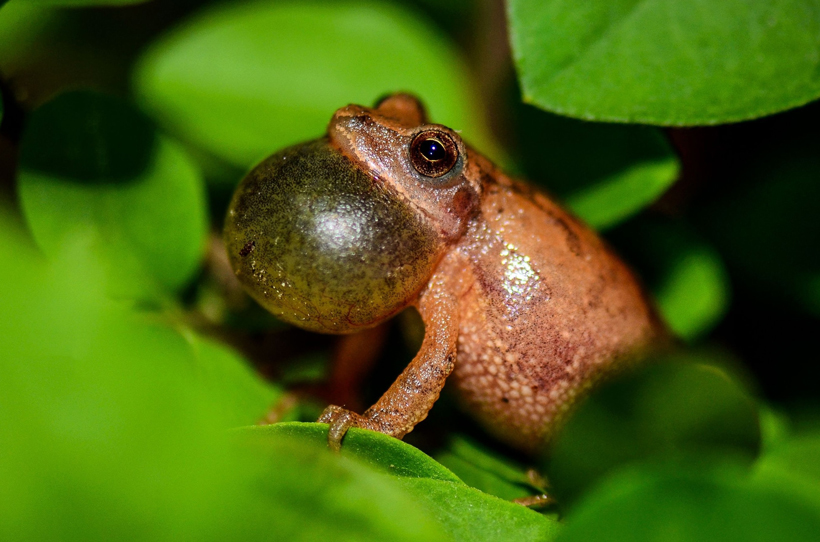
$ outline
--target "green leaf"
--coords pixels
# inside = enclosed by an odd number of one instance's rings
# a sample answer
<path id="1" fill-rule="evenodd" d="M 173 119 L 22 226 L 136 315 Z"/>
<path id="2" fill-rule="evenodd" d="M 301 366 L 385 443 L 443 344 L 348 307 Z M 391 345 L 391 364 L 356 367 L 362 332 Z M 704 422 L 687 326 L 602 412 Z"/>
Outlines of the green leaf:
<path id="1" fill-rule="evenodd" d="M 428 478 L 463 484 L 459 478 L 447 469 L 416 448 L 399 440 L 377 432 L 353 428 L 345 436 L 342 445 L 342 456 L 351 457 L 375 469 L 400 477 Z M 327 450 L 327 424 L 295 422 L 287 422 L 264 426 L 256 426 L 241 429 L 248 437 L 260 442 L 275 442 L 285 439 L 308 443 L 318 449 Z"/>
<path id="2" fill-rule="evenodd" d="M 248 361 L 229 348 L 222 344 L 187 331 L 184 335 L 193 352 L 196 362 L 195 370 L 209 394 L 225 409 L 223 415 L 231 427 L 248 425 L 258 422 L 282 398 L 284 391 L 279 387 L 264 381 L 261 376 L 253 372 Z"/>
<path id="3" fill-rule="evenodd" d="M 661 133 L 651 127 L 614 125 L 584 122 L 549 114 L 523 104 L 517 113 L 518 135 L 520 150 L 520 160 L 529 179 L 540 182 L 547 190 L 563 199 L 567 206 L 590 225 L 598 229 L 607 229 L 652 203 L 679 177 L 679 162 Z"/>
<path id="4" fill-rule="evenodd" d="M 553 519 L 506 500 L 500 499 L 464 485 L 430 479 L 407 479 L 402 480 L 401 485 L 415 495 L 419 503 L 425 505 L 431 517 L 437 520 L 454 540 L 466 540 L 478 542 L 503 542 L 513 540 L 517 542 L 547 542 L 555 539 L 560 530 L 560 524 Z"/>
<path id="5" fill-rule="evenodd" d="M 654 291 L 661 312 L 674 333 L 683 339 L 691 340 L 701 335 L 719 321 L 728 306 L 728 281 L 719 256 L 707 245 L 689 245 L 678 254 L 677 261 L 670 265 L 668 273 Z"/>
<path id="6" fill-rule="evenodd" d="M 340 477 L 332 469 L 326 473 L 328 465 L 336 464 L 350 468 L 362 463 L 377 471 L 390 474 L 414 501 L 410 511 L 422 510 L 425 517 L 435 521 L 455 540 L 496 541 L 513 539 L 519 541 L 544 541 L 553 539 L 558 527 L 557 522 L 514 503 L 497 498 L 468 487 L 446 469 L 418 450 L 394 438 L 376 432 L 352 429 L 345 437 L 340 458 L 326 449 L 327 428 L 325 424 L 292 423 L 243 429 L 240 434 L 256 448 L 278 447 L 288 443 L 301 446 L 283 466 L 277 458 L 277 472 L 301 472 L 302 484 L 316 484 L 325 491 L 315 490 L 322 496 L 319 504 L 327 506 L 323 493 L 339 493 L 336 480 Z M 350 497 L 329 500 L 334 506 L 342 506 L 340 502 Z M 286 466 L 295 462 L 303 463 L 298 469 Z M 407 520 L 403 510 L 395 519 Z M 327 539 L 316 534 L 310 540 Z M 314 482 L 317 472 L 322 474 L 319 480 Z M 301 489 L 297 492 L 311 494 L 309 490 Z M 344 512 L 355 518 L 357 513 Z M 370 498 L 380 499 L 371 492 Z M 351 493 L 363 499 L 361 493 Z"/>
<path id="7" fill-rule="evenodd" d="M 745 120 L 796 107 L 820 97 L 820 14 L 812 0 L 785 0 L 777 2 L 732 0 L 718 2 L 643 0 L 597 0 L 581 3 L 552 0 L 509 0 L 508 11 L 512 46 L 525 100 L 553 112 L 586 119 L 666 125 L 715 124 Z"/>
<path id="8" fill-rule="evenodd" d="M 276 539 L 290 540 L 397 541 L 450 540 L 397 480 L 313 444 L 282 439 L 261 449 L 239 444 L 225 428 L 241 413 L 254 410 L 236 402 L 232 387 L 243 380 L 241 367 L 228 367 L 240 361 L 221 347 L 196 339 L 186 341 L 180 334 L 112 301 L 105 294 L 105 273 L 79 242 L 69 242 L 49 264 L 23 236 L 3 207 L 0 224 L 0 310 L 15 317 L 0 319 L 0 412 L 0 509 L 0 540 L 241 540 L 246 542 Z M 241 385 L 260 400 L 268 392 Z M 214 378 L 233 381 L 216 384 Z"/>
<path id="9" fill-rule="evenodd" d="M 755 466 L 754 480 L 761 485 L 775 490 L 786 491 L 801 498 L 814 506 L 820 516 L 820 470 L 817 459 L 820 455 L 820 432 L 793 435 L 769 447 Z"/>
<path id="10" fill-rule="evenodd" d="M 753 478 L 755 482 L 767 487 L 787 491 L 791 494 L 798 495 L 815 506 L 820 515 L 820 464 L 817 460 L 820 455 L 820 431 L 816 420 L 812 420 L 808 427 L 804 427 L 800 420 L 787 419 L 784 414 L 765 408 L 762 412 L 761 424 L 764 429 L 764 447 L 760 458 L 754 467 Z M 798 419 L 812 412 L 797 411 Z"/>
<path id="11" fill-rule="evenodd" d="M 484 492 L 506 500 L 511 500 L 536 494 L 541 492 L 532 487 L 531 482 L 524 469 L 507 458 L 491 451 L 464 437 L 457 435 L 450 440 L 446 449 L 436 455 L 435 459 L 454 473 L 467 484 Z"/>
<path id="12" fill-rule="evenodd" d="M 820 496 L 820 464 L 817 460 L 820 455 L 820 432 L 795 435 L 769 450 L 761 459 L 758 465 L 758 469 L 767 469 L 777 467 L 789 472 L 814 485 L 819 498 Z"/>
<path id="13" fill-rule="evenodd" d="M 711 471 L 704 469 L 631 469 L 609 479 L 588 496 L 566 518 L 567 525 L 557 540 L 568 542 L 598 540 L 640 542 L 645 541 L 674 540 L 678 542 L 702 542 L 734 540 L 767 542 L 772 540 L 807 541 L 815 540 L 820 526 L 820 513 L 797 495 L 759 484 L 744 478 L 742 473 L 730 465 Z"/>
<path id="14" fill-rule="evenodd" d="M 642 164 L 638 164 L 610 179 L 604 184 L 575 192 L 568 197 L 566 202 L 570 209 L 596 229 L 604 229 L 613 225 L 656 200 L 671 184 L 678 176 L 678 164 L 673 160 Z"/>
<path id="15" fill-rule="evenodd" d="M 402 487 L 395 478 L 374 470 L 354 459 L 334 454 L 303 439 L 280 435 L 250 443 L 252 449 L 261 452 L 256 460 L 263 466 L 255 484 L 259 502 L 252 508 L 258 518 L 253 518 L 255 538 L 310 542 L 326 540 L 336 540 L 362 542 L 390 540 L 409 541 L 425 540 L 438 541 L 451 540 L 436 518 L 432 517 L 413 494 Z M 245 540 L 243 536 L 236 532 L 232 540 Z M 258 537 L 266 532 L 267 538 Z"/>
<path id="16" fill-rule="evenodd" d="M 104 95 L 81 91 L 63 94 L 44 105 L 32 114 L 23 136 L 18 180 L 20 199 L 25 217 L 38 244 L 47 255 L 54 256 L 62 250 L 67 240 L 80 232 L 107 268 L 112 293 L 119 296 L 136 297 L 152 296 L 160 291 L 176 289 L 185 284 L 197 269 L 204 250 L 207 227 L 204 187 L 198 171 L 178 144 L 157 133 L 149 119 L 126 104 Z"/>
<path id="17" fill-rule="evenodd" d="M 334 111 L 350 103 L 372 105 L 375 100 L 389 92 L 404 91 L 415 92 L 425 101 L 433 120 L 463 131 L 467 139 L 487 151 L 491 143 L 481 123 L 472 86 L 451 45 L 415 15 L 396 6 L 378 3 L 328 2 L 283 3 L 266 1 L 213 8 L 190 20 L 153 45 L 142 58 L 134 74 L 135 93 L 142 104 L 174 132 L 245 169 L 281 147 L 323 135 Z"/>
<path id="18" fill-rule="evenodd" d="M 46 263 L 27 242 L 10 233 L 5 215 L 0 218 L 0 301 L 0 310 L 15 317 L 0 319 L 0 341 L 4 345 L 0 363 L 0 458 L 0 508 L 0 538 L 7 540 L 98 540 L 113 539 L 178 540 L 180 532 L 198 539 L 228 532 L 225 520 L 243 515 L 235 479 L 242 466 L 229 452 L 222 409 L 197 381 L 190 349 L 177 333 L 107 300 L 104 294 L 105 274 L 84 249 L 82 240 L 65 244 L 63 252 Z"/>
<path id="19" fill-rule="evenodd" d="M 639 219 L 618 230 L 613 237 L 625 245 L 627 258 L 637 266 L 654 296 L 663 318 L 677 336 L 687 341 L 693 341 L 703 336 L 722 318 L 729 306 L 730 292 L 729 278 L 720 254 L 709 244 L 684 223 L 651 219 Z"/>
<path id="20" fill-rule="evenodd" d="M 327 426 L 323 424 L 285 423 L 266 427 L 245 429 L 240 433 L 259 449 L 271 446 L 275 449 L 285 443 L 299 444 L 301 449 L 292 453 L 284 467 L 277 458 L 277 472 L 300 472 L 305 484 L 313 484 L 317 471 L 322 474 L 317 483 L 324 491 L 314 489 L 321 497 L 319 504 L 327 506 L 323 496 L 325 492 L 339 493 L 335 480 L 340 477 L 332 470 L 325 472 L 332 463 L 350 468 L 362 463 L 376 470 L 391 474 L 397 482 L 396 487 L 401 487 L 414 498 L 411 513 L 421 509 L 425 517 L 435 521 L 455 540 L 494 541 L 498 540 L 537 541 L 553 540 L 558 527 L 557 522 L 514 503 L 497 498 L 468 487 L 433 460 L 409 445 L 379 433 L 354 429 L 350 431 L 343 442 L 341 456 L 330 453 L 326 447 Z M 343 506 L 340 502 L 351 497 L 340 497 L 330 502 L 337 506 Z M 297 461 L 304 464 L 297 470 L 286 466 Z M 407 520 L 403 511 L 394 519 Z M 326 540 L 317 533 L 311 540 Z M 300 489 L 297 493 L 309 493 L 308 489 Z M 350 491 L 360 499 L 365 497 Z M 380 499 L 371 492 L 371 498 Z M 345 512 L 355 518 L 357 514 Z"/>
<path id="21" fill-rule="evenodd" d="M 552 488 L 562 504 L 570 503 L 604 476 L 626 465 L 649 461 L 676 461 L 692 456 L 701 457 L 724 456 L 748 461 L 755 457 L 759 448 L 760 432 L 755 404 L 745 389 L 716 366 L 698 363 L 698 358 L 690 354 L 688 358 L 660 360 L 636 373 L 610 383 L 583 403 L 572 416 L 554 443 L 546 472 Z"/>
<path id="22" fill-rule="evenodd" d="M 769 451 L 778 447 L 785 442 L 791 437 L 791 423 L 785 415 L 769 406 L 761 403 L 759 410 L 761 433 L 761 453 L 765 456 Z"/>

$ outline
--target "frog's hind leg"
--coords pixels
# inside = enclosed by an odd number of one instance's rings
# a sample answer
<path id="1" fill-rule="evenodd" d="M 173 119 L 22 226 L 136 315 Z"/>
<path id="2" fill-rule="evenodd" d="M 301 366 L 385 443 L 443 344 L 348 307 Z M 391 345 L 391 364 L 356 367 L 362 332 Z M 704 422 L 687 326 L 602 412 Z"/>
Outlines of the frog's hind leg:
<path id="1" fill-rule="evenodd" d="M 454 368 L 458 333 L 458 302 L 451 283 L 453 274 L 441 269 L 436 272 L 419 298 L 417 305 L 425 325 L 425 336 L 420 351 L 383 396 L 362 415 L 334 405 L 328 407 L 317 421 L 329 424 L 328 444 L 331 449 L 339 450 L 342 439 L 349 428 L 358 427 L 381 432 L 400 439 L 412 430 L 415 425 L 427 417 L 429 411 L 438 398 L 447 378 Z"/>

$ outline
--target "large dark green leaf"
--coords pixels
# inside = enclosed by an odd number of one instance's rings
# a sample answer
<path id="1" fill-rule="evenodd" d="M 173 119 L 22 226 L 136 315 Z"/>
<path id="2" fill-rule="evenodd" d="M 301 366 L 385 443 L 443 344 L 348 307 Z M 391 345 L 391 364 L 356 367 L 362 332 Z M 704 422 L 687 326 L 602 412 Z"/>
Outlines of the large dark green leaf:
<path id="1" fill-rule="evenodd" d="M 626 465 L 649 461 L 675 461 L 692 456 L 724 455 L 749 461 L 756 456 L 759 445 L 760 433 L 755 404 L 746 390 L 720 368 L 698 362 L 696 356 L 679 361 L 665 359 L 606 386 L 583 403 L 557 438 L 553 446 L 546 473 L 561 504 L 568 504 L 608 474 Z"/>
<path id="2" fill-rule="evenodd" d="M 669 540 L 680 542 L 702 542 L 734 540 L 761 542 L 779 540 L 799 542 L 816 540 L 820 527 L 820 511 L 798 495 L 773 487 L 768 487 L 748 479 L 730 465 L 724 465 L 720 470 L 708 471 L 676 468 L 666 470 L 632 469 L 610 479 L 584 499 L 567 518 L 567 527 L 558 539 L 563 542 L 600 540 L 634 542 Z"/>
<path id="3" fill-rule="evenodd" d="M 820 97 L 820 13 L 814 0 L 732 0 L 716 1 L 694 0 L 594 0 L 580 3 L 560 0 L 510 0 L 508 13 L 514 55 L 526 101 L 555 112 L 584 119 L 671 125 L 715 124 L 753 118 L 795 107 Z"/>
<path id="4" fill-rule="evenodd" d="M 127 104 L 101 94 L 79 91 L 61 95 L 37 110 L 31 116 L 22 139 L 19 178 L 19 192 L 24 214 L 38 244 L 48 256 L 60 253 L 66 241 L 79 233 L 85 237 L 89 246 L 106 265 L 111 289 L 114 294 L 139 297 L 182 286 L 197 268 L 204 249 L 207 224 L 204 190 L 200 174 L 179 145 L 157 133 L 150 119 Z"/>
<path id="5" fill-rule="evenodd" d="M 200 14 L 153 45 L 141 60 L 133 78 L 137 95 L 146 108 L 177 133 L 244 168 L 284 146 L 323 135 L 334 110 L 350 103 L 370 105 L 383 94 L 399 91 L 415 92 L 426 102 L 433 120 L 463 131 L 466 138 L 485 149 L 489 144 L 466 72 L 449 43 L 413 14 L 388 4 L 367 2 L 287 3 L 264 1 L 226 6 Z"/>

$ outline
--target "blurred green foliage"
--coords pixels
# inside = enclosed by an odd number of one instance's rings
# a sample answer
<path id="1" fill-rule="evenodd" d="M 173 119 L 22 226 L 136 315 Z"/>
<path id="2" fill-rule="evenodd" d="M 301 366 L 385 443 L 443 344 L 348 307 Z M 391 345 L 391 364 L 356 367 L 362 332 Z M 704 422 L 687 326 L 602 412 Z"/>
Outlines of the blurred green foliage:
<path id="1" fill-rule="evenodd" d="M 477 100 L 464 67 L 449 42 L 420 21 L 413 13 L 387 3 L 353 2 L 325 2 L 229 4 L 198 15 L 153 45 L 141 60 L 135 72 L 135 88 L 139 101 L 175 132 L 245 170 L 277 149 L 315 137 L 324 131 L 333 112 L 342 104 L 355 103 L 371 105 L 387 92 L 398 89 L 422 95 L 433 119 L 459 130 L 483 149 L 494 145 L 476 112 Z"/>
<path id="2" fill-rule="evenodd" d="M 668 143 L 657 129 L 649 127 L 591 123 L 552 114 L 521 104 L 515 112 L 521 143 L 516 152 L 528 179 L 541 183 L 553 193 L 562 198 L 571 210 L 596 229 L 605 229 L 615 225 L 649 205 L 662 195 L 680 174 L 678 160 Z"/>
<path id="3" fill-rule="evenodd" d="M 721 465 L 720 468 L 689 470 L 682 467 L 627 470 L 601 484 L 567 519 L 568 526 L 559 541 L 618 540 L 646 541 L 655 540 L 687 540 L 714 541 L 735 540 L 758 541 L 784 540 L 815 541 L 820 523 L 816 507 L 794 494 L 792 488 L 761 484 L 729 465 Z"/>
<path id="4" fill-rule="evenodd" d="M 509 99 L 512 84 L 499 11 L 469 0 L 384 2 L 147 2 L 14 0 L 0 9 L 0 311 L 0 540 L 579 540 L 813 540 L 820 529 L 820 424 L 801 425 L 765 398 L 766 381 L 758 383 L 732 351 L 745 348 L 730 332 L 752 306 L 775 307 L 770 326 L 803 321 L 811 346 L 820 311 L 817 124 L 809 108 L 791 113 L 808 119 L 777 148 L 721 171 L 721 190 L 707 185 L 694 198 L 674 191 L 698 175 L 690 132 L 673 132 L 673 145 L 658 127 L 588 123 L 585 119 L 671 124 L 711 124 L 756 117 L 802 104 L 818 96 L 818 21 L 811 0 L 774 3 L 544 2 L 510 0 L 507 7 L 519 84 L 527 100 L 551 113 Z M 416 433 L 420 448 L 370 431 L 351 430 L 339 456 L 325 449 L 326 425 L 296 422 L 254 427 L 272 406 L 289 420 L 317 408 L 285 389 L 326 377 L 330 346 L 280 324 L 266 334 L 267 321 L 219 275 L 219 248 L 207 239 L 219 228 L 227 197 L 244 170 L 267 153 L 322 133 L 333 111 L 348 102 L 367 104 L 396 89 L 415 92 L 427 103 L 433 121 L 459 128 L 470 143 L 544 186 L 616 245 L 641 274 L 671 329 L 687 346 L 661 362 L 607 383 L 571 415 L 546 456 L 527 458 L 502 448 L 449 410 L 446 396 Z M 544 491 L 531 466 L 538 467 L 559 504 L 537 512 L 509 501 Z M 765 360 L 790 375 L 817 361 L 816 349 L 801 360 L 783 356 Z M 779 353 L 784 341 L 773 332 L 768 344 Z"/>
<path id="5" fill-rule="evenodd" d="M 694 354 L 682 359 L 667 359 L 641 372 L 609 384 L 582 405 L 553 445 L 546 471 L 554 491 L 565 505 L 571 504 L 607 474 L 633 463 L 667 461 L 686 464 L 687 460 L 706 461 L 713 459 L 750 463 L 757 454 L 761 443 L 756 405 L 749 393 L 704 354 L 702 363 Z"/>
<path id="6" fill-rule="evenodd" d="M 642 217 L 622 226 L 613 235 L 614 240 L 631 240 L 627 255 L 629 260 L 641 266 L 643 277 L 667 323 L 679 338 L 691 343 L 702 337 L 722 318 L 728 308 L 731 295 L 728 273 L 719 252 L 690 225 L 681 220 L 673 221 Z"/>
<path id="7" fill-rule="evenodd" d="M 754 285 L 767 298 L 783 297 L 810 312 L 820 316 L 820 253 L 814 248 L 820 245 L 820 223 L 817 219 L 820 193 L 817 177 L 820 166 L 820 143 L 815 139 L 776 153 L 747 173 L 748 183 L 730 197 L 725 197 L 704 210 L 704 220 L 708 222 L 716 243 L 730 263 L 738 268 L 740 280 Z"/>
<path id="8" fill-rule="evenodd" d="M 177 289 L 188 281 L 201 263 L 207 229 L 204 186 L 196 166 L 175 141 L 157 133 L 150 119 L 130 105 L 108 97 L 88 92 L 70 92 L 59 96 L 30 115 L 21 143 L 18 188 L 23 212 L 37 243 L 48 256 L 58 253 L 69 238 L 81 233 L 93 243 L 95 251 L 106 264 L 113 296 L 138 297 L 160 291 Z"/>

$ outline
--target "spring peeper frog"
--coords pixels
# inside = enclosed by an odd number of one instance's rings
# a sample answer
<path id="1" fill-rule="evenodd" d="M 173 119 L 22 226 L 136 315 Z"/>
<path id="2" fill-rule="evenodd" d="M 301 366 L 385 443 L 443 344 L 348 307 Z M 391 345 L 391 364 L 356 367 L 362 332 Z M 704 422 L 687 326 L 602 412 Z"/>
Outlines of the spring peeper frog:
<path id="1" fill-rule="evenodd" d="M 464 405 L 490 432 L 517 448 L 532 451 L 540 446 L 575 399 L 604 374 L 631 361 L 667 336 L 663 326 L 632 273 L 598 236 L 543 193 L 509 177 L 463 141 L 455 130 L 428 122 L 422 104 L 412 96 L 398 93 L 383 100 L 373 109 L 350 104 L 333 114 L 326 137 L 290 147 L 267 158 L 247 175 L 235 193 L 226 220 L 225 239 L 230 261 L 239 280 L 256 300 L 280 318 L 306 329 L 330 333 L 350 333 L 379 324 L 409 306 L 416 306 L 425 324 L 425 336 L 419 352 L 379 401 L 360 415 L 339 406 L 329 406 L 318 420 L 329 424 L 329 444 L 337 449 L 349 427 L 367 428 L 401 438 L 425 418 L 448 380 Z"/>

